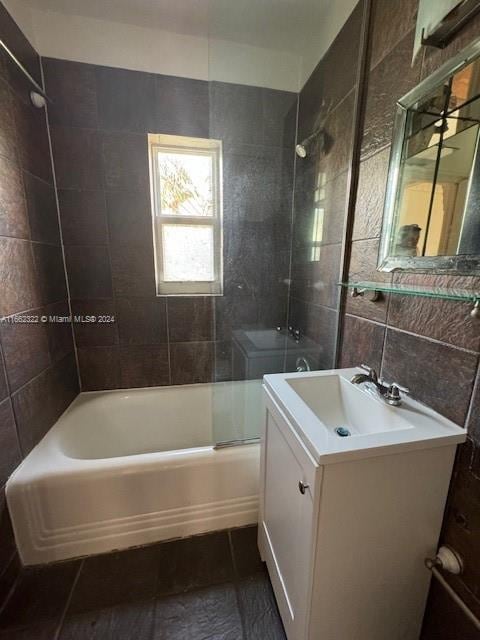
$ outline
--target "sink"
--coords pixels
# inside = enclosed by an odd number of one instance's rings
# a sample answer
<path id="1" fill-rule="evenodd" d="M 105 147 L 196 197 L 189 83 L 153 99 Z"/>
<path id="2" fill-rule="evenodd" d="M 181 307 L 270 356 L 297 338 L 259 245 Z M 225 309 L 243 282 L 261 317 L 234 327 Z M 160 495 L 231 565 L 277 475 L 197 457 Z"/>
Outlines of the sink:
<path id="1" fill-rule="evenodd" d="M 353 457 L 358 458 L 384 454 L 387 448 L 397 452 L 463 442 L 466 438 L 466 431 L 426 406 L 408 397 L 404 397 L 401 405 L 397 407 L 389 406 L 379 395 L 375 387 L 370 383 L 355 385 L 350 382 L 351 377 L 362 370 L 354 369 L 265 375 L 264 387 L 267 394 L 289 421 L 316 461 L 320 463 L 336 462 Z"/>
<path id="2" fill-rule="evenodd" d="M 383 402 L 373 401 L 372 395 L 376 391 L 367 387 L 368 393 L 342 376 L 337 374 L 330 375 L 303 377 L 287 379 L 287 382 L 310 409 L 321 421 L 326 428 L 336 433 L 338 429 L 344 428 L 353 436 L 385 432 L 401 429 L 413 429 L 413 424 L 406 417 L 397 411 L 397 407 L 390 406 Z"/>

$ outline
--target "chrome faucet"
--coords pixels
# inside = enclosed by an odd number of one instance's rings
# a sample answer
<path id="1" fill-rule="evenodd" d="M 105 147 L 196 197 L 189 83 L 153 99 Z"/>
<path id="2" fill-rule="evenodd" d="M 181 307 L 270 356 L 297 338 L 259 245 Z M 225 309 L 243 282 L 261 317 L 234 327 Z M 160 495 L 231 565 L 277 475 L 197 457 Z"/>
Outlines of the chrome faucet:
<path id="1" fill-rule="evenodd" d="M 405 394 L 409 393 L 408 389 L 399 385 L 398 383 L 387 383 L 379 379 L 377 373 L 374 369 L 362 364 L 360 366 L 366 373 L 355 374 L 351 379 L 351 384 L 356 384 L 369 383 L 373 384 L 376 388 L 380 397 L 388 404 L 392 406 L 398 406 L 401 404 L 402 400 L 401 392 Z"/>

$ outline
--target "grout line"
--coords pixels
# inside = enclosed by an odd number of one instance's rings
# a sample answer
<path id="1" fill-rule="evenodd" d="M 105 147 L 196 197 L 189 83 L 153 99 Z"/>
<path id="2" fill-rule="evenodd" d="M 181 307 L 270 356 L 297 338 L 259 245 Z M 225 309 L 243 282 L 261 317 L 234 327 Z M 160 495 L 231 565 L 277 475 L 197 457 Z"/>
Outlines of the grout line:
<path id="1" fill-rule="evenodd" d="M 246 632 L 244 618 L 244 612 L 240 598 L 239 591 L 239 585 L 238 587 L 239 578 L 236 560 L 233 543 L 232 536 L 232 529 L 228 529 L 227 532 L 232 563 L 234 575 L 233 576 L 233 583 L 235 594 L 236 602 L 240 620 L 242 632 L 242 638 L 244 639 L 247 637 Z"/>
<path id="2" fill-rule="evenodd" d="M 164 303 L 165 307 L 166 325 L 167 343 L 166 341 L 167 346 L 169 377 L 169 386 L 171 386 L 172 382 L 171 354 L 170 328 L 169 315 L 169 307 L 168 300 L 165 300 Z"/>
<path id="3" fill-rule="evenodd" d="M 41 305 L 37 306 L 27 309 L 12 313 L 4 316 L 0 316 L 0 318 L 5 319 L 16 317 L 29 314 L 33 315 L 37 315 L 32 312 L 36 311 L 41 312 L 42 309 L 46 309 L 47 307 L 59 304 L 63 302 L 68 302 L 68 298 L 63 298 Z M 43 315 L 40 312 L 39 315 Z"/>
<path id="4" fill-rule="evenodd" d="M 45 122 L 47 131 L 50 159 L 57 212 L 57 219 L 59 231 L 64 271 L 65 283 L 67 294 L 67 302 L 71 318 L 73 316 L 72 311 L 70 286 L 66 262 L 66 258 L 61 219 L 56 175 L 50 126 L 48 111 L 48 103 L 46 103 L 44 108 Z M 80 392 L 82 387 L 77 347 L 73 323 L 70 324 L 73 347 L 77 371 L 77 379 Z M 45 81 L 43 65 L 43 58 L 39 55 L 40 70 L 43 89 L 45 89 Z"/>
<path id="5" fill-rule="evenodd" d="M 54 636 L 52 640 L 58 640 L 65 620 L 68 609 L 72 600 L 74 591 L 78 582 L 80 575 L 84 565 L 85 559 L 81 559 L 78 570 L 72 584 L 69 595 L 67 599 L 63 610 L 56 630 Z"/>
<path id="6" fill-rule="evenodd" d="M 28 386 L 31 383 L 50 370 L 64 361 L 71 356 L 72 352 L 68 352 L 70 353 L 64 355 L 61 359 L 57 361 L 52 363 L 47 367 L 38 373 L 33 377 L 16 389 L 10 394 L 9 393 L 11 400 L 15 396 L 22 390 Z"/>
<path id="7" fill-rule="evenodd" d="M 377 155 L 383 152 L 387 149 L 391 147 L 392 144 L 390 140 L 388 143 L 386 143 L 380 147 L 376 148 L 371 152 L 365 152 L 367 153 L 361 155 L 360 159 L 360 163 L 363 163 Z"/>
<path id="8" fill-rule="evenodd" d="M 466 353 L 479 357 L 479 352 L 474 350 L 452 344 L 424 335 L 420 334 L 387 324 L 387 322 L 382 322 L 366 317 L 350 313 L 346 313 L 345 316 L 356 318 L 385 328 L 391 331 L 406 334 L 419 339 L 438 344 L 445 347 Z"/>
<path id="9" fill-rule="evenodd" d="M 391 331 L 395 331 L 412 336 L 416 338 L 422 339 L 452 349 L 473 355 L 475 355 L 478 359 L 479 352 L 474 350 L 465 348 L 430 337 L 419 334 L 403 329 L 395 327 L 391 325 L 384 325 Z"/>

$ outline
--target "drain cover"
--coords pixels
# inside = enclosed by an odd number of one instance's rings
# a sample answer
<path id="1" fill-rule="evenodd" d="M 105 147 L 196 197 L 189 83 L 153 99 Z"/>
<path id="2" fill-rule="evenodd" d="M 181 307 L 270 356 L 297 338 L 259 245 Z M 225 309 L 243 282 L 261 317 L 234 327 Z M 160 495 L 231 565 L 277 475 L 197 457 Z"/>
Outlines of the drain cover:
<path id="1" fill-rule="evenodd" d="M 343 427 L 338 427 L 334 429 L 336 430 L 335 431 L 339 437 L 346 437 L 351 435 L 349 430 L 347 428 Z"/>

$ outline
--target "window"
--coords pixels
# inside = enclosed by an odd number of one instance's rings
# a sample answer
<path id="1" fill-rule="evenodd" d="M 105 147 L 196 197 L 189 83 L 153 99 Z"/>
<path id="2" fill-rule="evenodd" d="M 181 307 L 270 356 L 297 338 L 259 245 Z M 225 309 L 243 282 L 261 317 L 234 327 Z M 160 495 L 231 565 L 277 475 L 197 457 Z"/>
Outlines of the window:
<path id="1" fill-rule="evenodd" d="M 149 134 L 149 148 L 157 291 L 157 295 L 220 295 L 223 289 L 222 260 L 221 141 L 215 140 L 158 134 Z"/>

